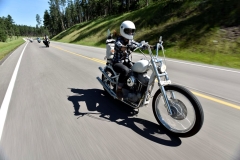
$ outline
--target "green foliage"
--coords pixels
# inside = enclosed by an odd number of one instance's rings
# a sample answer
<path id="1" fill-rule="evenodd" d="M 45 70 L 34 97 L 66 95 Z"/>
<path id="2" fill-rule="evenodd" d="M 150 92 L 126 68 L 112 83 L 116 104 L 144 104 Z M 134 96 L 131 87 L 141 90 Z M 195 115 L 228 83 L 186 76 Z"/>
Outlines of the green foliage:
<path id="1" fill-rule="evenodd" d="M 40 26 L 41 24 L 41 19 L 39 14 L 37 14 L 36 17 L 37 25 Z"/>
<path id="2" fill-rule="evenodd" d="M 10 38 L 10 40 L 11 40 L 15 39 L 12 37 L 25 36 L 31 37 L 33 36 L 42 35 L 45 31 L 46 33 L 46 28 L 45 30 L 42 26 L 38 27 L 34 27 L 23 25 L 18 25 L 13 23 L 15 23 L 11 16 L 9 15 L 6 17 L 0 17 L 0 42 L 4 42 L 8 39 L 6 38 Z M 40 17 L 38 17 L 39 19 L 37 20 L 41 21 Z"/>
<path id="3" fill-rule="evenodd" d="M 15 39 L 8 42 L 0 42 L 0 60 L 6 56 L 8 54 L 18 47 L 25 42 L 22 38 L 23 37 L 19 37 L 17 38 L 13 38 Z"/>
<path id="4" fill-rule="evenodd" d="M 7 34 L 5 32 L 1 27 L 0 25 L 0 42 L 6 42 L 7 38 Z"/>
<path id="5" fill-rule="evenodd" d="M 137 28 L 135 36 L 135 40 L 139 41 L 144 40 L 152 44 L 156 43 L 160 35 L 163 35 L 164 45 L 167 51 L 166 53 L 168 57 L 176 58 L 212 64 L 221 65 L 229 67 L 240 68 L 240 39 L 238 38 L 240 35 L 240 27 L 235 27 L 240 25 L 239 17 L 240 13 L 240 1 L 236 0 L 184 0 L 161 0 L 149 5 L 146 7 L 128 13 L 102 17 L 75 25 L 54 37 L 54 40 L 79 44 L 90 45 L 104 47 L 105 45 L 106 33 L 107 29 L 119 32 L 119 27 L 122 21 L 126 20 L 130 20 L 135 23 Z M 138 1 L 143 4 L 147 1 Z"/>

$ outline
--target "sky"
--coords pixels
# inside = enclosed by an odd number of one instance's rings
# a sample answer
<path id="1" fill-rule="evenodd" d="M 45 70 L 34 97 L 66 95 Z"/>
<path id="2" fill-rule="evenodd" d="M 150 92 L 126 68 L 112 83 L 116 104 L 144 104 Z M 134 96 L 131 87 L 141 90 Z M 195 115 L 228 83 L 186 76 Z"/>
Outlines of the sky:
<path id="1" fill-rule="evenodd" d="M 29 26 L 36 27 L 37 23 L 36 20 L 36 15 L 39 14 L 41 19 L 43 20 L 43 18 L 45 10 L 49 10 L 49 6 L 48 1 L 50 0 L 0 0 L 0 17 L 7 17 L 9 14 L 17 25 L 25 25 Z M 43 22 L 42 20 L 42 24 L 43 26 Z"/>

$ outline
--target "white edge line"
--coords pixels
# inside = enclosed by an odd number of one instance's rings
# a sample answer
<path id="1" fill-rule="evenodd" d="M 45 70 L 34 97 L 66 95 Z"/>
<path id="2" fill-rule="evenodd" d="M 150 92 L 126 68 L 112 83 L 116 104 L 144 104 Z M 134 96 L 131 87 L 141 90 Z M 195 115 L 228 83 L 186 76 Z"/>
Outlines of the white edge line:
<path id="1" fill-rule="evenodd" d="M 168 61 L 172 61 L 173 62 L 185 64 L 190 65 L 201 67 L 208 68 L 212 69 L 225 71 L 229 72 L 240 73 L 240 71 L 236 71 L 228 69 L 225 69 L 214 67 L 204 65 L 200 65 L 191 63 L 184 62 L 173 60 L 165 59 Z"/>
<path id="2" fill-rule="evenodd" d="M 0 65 L 3 66 L 6 61 L 11 57 L 13 53 L 12 53 L 3 61 L 4 62 Z"/>
<path id="3" fill-rule="evenodd" d="M 1 138 L 5 122 L 6 118 L 9 105 L 11 99 L 12 93 L 15 83 L 16 79 L 20 64 L 23 54 L 28 43 L 28 41 L 24 48 L 19 58 L 15 68 L 11 79 L 6 93 L 1 106 L 0 111 L 0 140 L 1 142 Z"/>

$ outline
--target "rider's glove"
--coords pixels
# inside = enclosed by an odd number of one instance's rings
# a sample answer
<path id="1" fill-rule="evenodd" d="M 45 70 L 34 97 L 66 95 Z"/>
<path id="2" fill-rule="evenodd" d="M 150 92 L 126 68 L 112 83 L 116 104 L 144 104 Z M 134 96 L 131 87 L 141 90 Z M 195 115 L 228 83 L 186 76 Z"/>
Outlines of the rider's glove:
<path id="1" fill-rule="evenodd" d="M 143 50 L 146 50 L 147 48 L 148 47 L 144 45 L 140 48 Z"/>
<path id="2" fill-rule="evenodd" d="M 132 45 L 127 45 L 127 50 L 133 51 L 136 47 L 135 47 Z"/>
<path id="3" fill-rule="evenodd" d="M 155 51 L 157 49 L 157 45 L 154 45 L 153 48 Z"/>

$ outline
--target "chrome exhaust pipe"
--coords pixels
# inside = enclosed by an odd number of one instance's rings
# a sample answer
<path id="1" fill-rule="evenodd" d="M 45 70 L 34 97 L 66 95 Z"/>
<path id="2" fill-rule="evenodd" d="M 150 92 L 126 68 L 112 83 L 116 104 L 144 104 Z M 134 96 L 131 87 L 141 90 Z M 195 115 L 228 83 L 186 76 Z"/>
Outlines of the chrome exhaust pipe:
<path id="1" fill-rule="evenodd" d="M 113 91 L 109 89 L 109 86 L 108 88 L 98 76 L 97 79 L 100 83 L 105 89 L 114 99 L 118 99 L 116 95 Z M 121 101 L 130 106 L 136 109 L 140 107 L 141 106 L 137 105 L 139 106 L 131 104 L 123 100 L 121 100 Z"/>
<path id="2" fill-rule="evenodd" d="M 117 99 L 116 95 L 113 91 L 109 89 L 109 86 L 108 88 L 98 76 L 97 79 L 100 83 L 111 96 L 115 98 L 113 99 Z"/>

